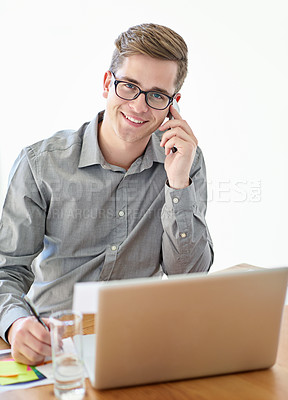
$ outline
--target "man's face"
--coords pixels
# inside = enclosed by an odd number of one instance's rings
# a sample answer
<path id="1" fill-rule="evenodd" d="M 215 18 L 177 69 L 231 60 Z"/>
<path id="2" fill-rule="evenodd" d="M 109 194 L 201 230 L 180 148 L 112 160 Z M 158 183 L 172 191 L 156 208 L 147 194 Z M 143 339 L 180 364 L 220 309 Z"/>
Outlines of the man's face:
<path id="1" fill-rule="evenodd" d="M 109 129 L 109 136 L 114 134 L 121 140 L 132 143 L 138 142 L 142 142 L 145 147 L 151 135 L 163 122 L 169 111 L 169 107 L 163 110 L 152 109 L 145 101 L 145 95 L 141 94 L 134 100 L 123 100 L 116 95 L 113 77 L 110 72 L 106 72 L 104 79 L 104 91 L 103 96 L 108 99 L 105 113 L 106 125 Z M 125 58 L 121 67 L 115 73 L 116 79 L 133 83 L 140 87 L 143 91 L 155 90 L 171 96 L 175 93 L 175 83 L 177 71 L 177 63 L 173 61 L 155 59 L 145 55 L 135 55 Z"/>

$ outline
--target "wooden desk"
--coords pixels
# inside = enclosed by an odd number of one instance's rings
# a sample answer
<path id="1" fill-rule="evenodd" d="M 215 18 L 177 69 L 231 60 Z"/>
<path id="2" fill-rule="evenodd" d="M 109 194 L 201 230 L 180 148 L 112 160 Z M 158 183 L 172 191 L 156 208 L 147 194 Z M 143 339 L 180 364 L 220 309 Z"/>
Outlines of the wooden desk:
<path id="1" fill-rule="evenodd" d="M 271 369 L 259 371 L 205 378 L 135 387 L 102 391 L 98 391 L 92 388 L 89 379 L 86 380 L 86 400 L 143 400 L 151 399 L 158 400 L 206 400 L 288 400 L 288 306 L 285 306 L 284 317 L 281 332 L 277 362 Z M 1 395 L 1 400 L 36 400 L 55 399 L 53 391 L 53 384 L 36 388 L 6 392 Z M 84 315 L 84 334 L 93 333 L 94 325 L 94 317 L 90 315 Z M 0 338 L 0 349 L 9 348 Z"/>

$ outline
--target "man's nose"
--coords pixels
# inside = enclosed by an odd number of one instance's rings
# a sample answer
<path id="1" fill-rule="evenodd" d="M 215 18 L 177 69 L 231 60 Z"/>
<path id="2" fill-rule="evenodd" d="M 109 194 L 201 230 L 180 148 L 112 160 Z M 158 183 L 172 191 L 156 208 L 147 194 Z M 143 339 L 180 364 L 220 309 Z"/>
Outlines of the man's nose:
<path id="1" fill-rule="evenodd" d="M 129 105 L 131 109 L 137 113 L 141 113 L 146 112 L 148 111 L 149 107 L 146 102 L 144 93 L 141 93 L 137 98 L 129 102 Z"/>

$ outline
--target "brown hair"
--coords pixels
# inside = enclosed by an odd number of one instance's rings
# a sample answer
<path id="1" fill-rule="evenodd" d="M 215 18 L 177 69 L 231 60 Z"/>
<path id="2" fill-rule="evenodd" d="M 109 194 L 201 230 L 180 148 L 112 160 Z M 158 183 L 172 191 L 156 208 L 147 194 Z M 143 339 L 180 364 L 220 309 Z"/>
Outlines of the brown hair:
<path id="1" fill-rule="evenodd" d="M 121 33 L 115 41 L 116 50 L 114 50 L 109 70 L 116 73 L 121 66 L 124 60 L 124 57 L 127 57 L 138 54 L 143 54 L 155 58 L 167 60 L 176 61 L 178 65 L 178 71 L 175 84 L 176 88 L 176 92 L 178 92 L 182 86 L 187 74 L 188 60 L 188 49 L 186 44 L 182 37 L 171 29 L 164 26 L 150 23 L 146 23 L 131 27 L 125 32 Z"/>

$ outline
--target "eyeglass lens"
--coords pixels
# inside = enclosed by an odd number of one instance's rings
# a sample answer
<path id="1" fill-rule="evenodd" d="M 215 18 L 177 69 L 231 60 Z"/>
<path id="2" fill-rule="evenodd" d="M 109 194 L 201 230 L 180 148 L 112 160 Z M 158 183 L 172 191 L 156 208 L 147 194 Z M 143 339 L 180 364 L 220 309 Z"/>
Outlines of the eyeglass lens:
<path id="1" fill-rule="evenodd" d="M 132 100 L 138 97 L 142 90 L 136 85 L 125 82 L 117 82 L 116 89 L 116 94 L 120 97 L 126 100 Z M 148 105 L 153 108 L 158 109 L 164 109 L 168 106 L 170 102 L 170 98 L 162 93 L 154 91 L 150 91 L 145 93 L 145 98 Z"/>

